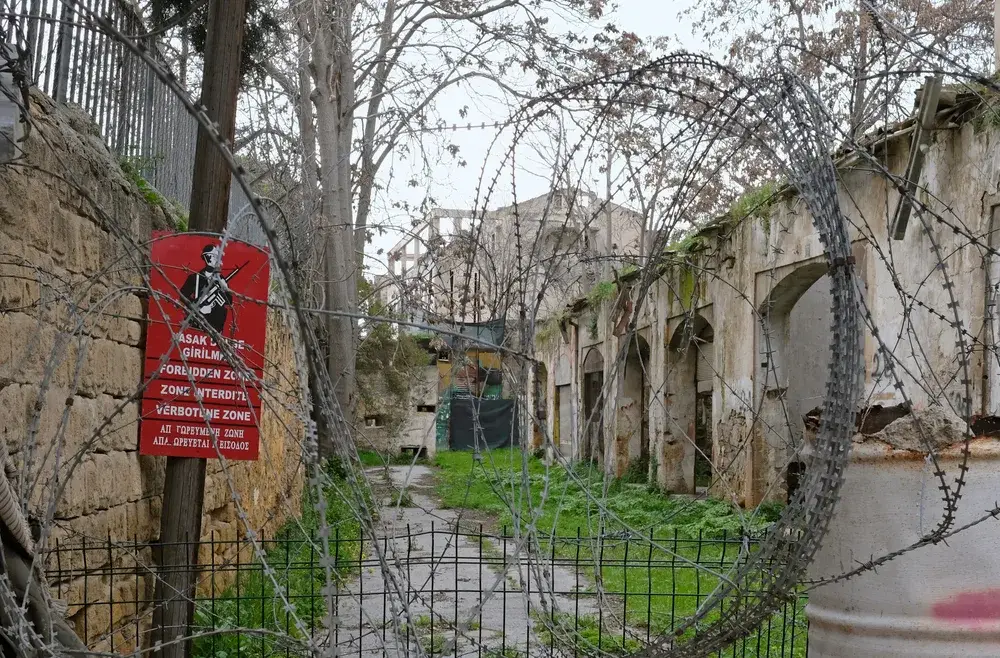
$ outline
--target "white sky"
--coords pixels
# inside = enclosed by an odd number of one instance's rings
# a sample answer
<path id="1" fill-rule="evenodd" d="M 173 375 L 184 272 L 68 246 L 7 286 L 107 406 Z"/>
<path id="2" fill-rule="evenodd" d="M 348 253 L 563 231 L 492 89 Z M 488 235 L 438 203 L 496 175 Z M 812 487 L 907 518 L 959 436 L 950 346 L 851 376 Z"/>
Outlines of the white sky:
<path id="1" fill-rule="evenodd" d="M 473 208 L 479 191 L 481 198 L 495 175 L 501 160 L 493 154 L 505 153 L 511 142 L 512 129 L 501 132 L 494 128 L 453 131 L 444 135 L 460 149 L 460 156 L 469 164 L 459 167 L 450 156 L 429 153 L 427 159 L 434 163 L 427 171 L 416 171 L 418 180 L 428 182 L 426 187 L 411 188 L 407 183 L 415 171 L 413 161 L 398 159 L 387 163 L 382 172 L 386 190 L 372 212 L 369 223 L 387 226 L 383 235 L 376 233 L 366 252 L 369 271 L 374 274 L 385 271 L 385 254 L 412 224 L 412 216 L 387 204 L 404 200 L 416 206 L 428 195 L 433 196 L 436 207 L 455 208 Z M 621 30 L 634 32 L 641 37 L 671 37 L 678 48 L 695 51 L 705 50 L 694 37 L 689 23 L 678 15 L 692 5 L 694 0 L 619 0 L 618 10 L 601 21 L 616 23 Z M 517 181 L 517 199 L 527 199 L 544 193 L 549 186 L 548 171 L 541 158 L 526 146 L 518 149 L 516 173 L 512 173 L 509 163 L 502 171 L 487 207 L 492 209 L 513 202 L 513 181 Z M 501 104 L 478 101 L 475 94 L 459 88 L 451 90 L 438 100 L 438 113 L 446 122 L 460 125 L 498 122 L 508 119 L 509 110 Z M 581 179 L 603 197 L 604 181 Z M 469 116 L 461 119 L 458 112 L 465 105 L 469 106 Z M 498 142 L 490 153 L 490 145 L 496 138 Z"/>

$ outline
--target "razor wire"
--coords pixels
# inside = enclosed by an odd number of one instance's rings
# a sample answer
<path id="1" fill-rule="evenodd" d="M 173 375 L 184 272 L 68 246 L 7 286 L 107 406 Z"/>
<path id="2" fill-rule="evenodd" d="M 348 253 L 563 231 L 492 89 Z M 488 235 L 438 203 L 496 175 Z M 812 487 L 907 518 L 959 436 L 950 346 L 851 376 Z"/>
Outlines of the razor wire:
<path id="1" fill-rule="evenodd" d="M 670 71 L 671 76 L 711 86 L 720 74 L 730 78 L 725 97 L 738 99 L 736 109 L 726 106 L 688 116 L 716 135 L 733 134 L 767 147 L 784 165 L 788 180 L 806 204 L 824 248 L 832 284 L 833 314 L 831 352 L 842 357 L 831 361 L 814 460 L 794 498 L 770 532 L 759 552 L 731 573 L 719 573 L 721 585 L 680 630 L 694 629 L 693 635 L 684 641 L 663 637 L 645 650 L 651 655 L 700 656 L 715 652 L 750 632 L 785 602 L 804 579 L 805 569 L 820 546 L 836 504 L 849 451 L 863 371 L 859 349 L 860 317 L 874 324 L 869 311 L 858 312 L 863 302 L 853 270 L 847 223 L 839 204 L 837 175 L 830 157 L 836 132 L 808 85 L 791 73 L 776 67 L 773 79 L 744 80 L 710 60 L 679 54 L 622 76 L 561 90 L 553 96 L 580 98 L 600 87 L 611 89 L 611 102 L 634 86 L 642 87 L 644 73 Z M 222 149 L 260 225 L 261 240 L 269 242 L 280 270 L 284 273 L 290 301 L 282 306 L 293 314 L 302 339 L 299 348 L 300 369 L 315 368 L 323 384 L 320 399 L 312 401 L 332 426 L 339 427 L 338 453 L 352 464 L 357 458 L 349 439 L 356 430 L 342 427 L 308 316 L 325 312 L 300 303 L 290 267 L 297 260 L 274 217 L 253 194 L 236 162 L 205 116 L 154 58 L 98 16 L 92 19 L 141 59 L 184 105 Z M 527 408 L 527 372 L 541 292 L 534 299 L 523 277 L 513 294 L 519 335 L 512 345 L 494 345 L 515 359 L 514 375 L 521 407 Z M 383 554 L 372 519 L 374 508 L 363 496 L 365 476 L 353 468 L 350 490 L 341 495 L 351 500 L 372 542 L 384 575 L 407 620 L 413 621 L 394 550 Z M 546 536 L 538 526 L 540 512 L 528 499 L 517 504 L 527 508 L 528 530 L 518 541 L 513 558 L 519 562 L 523 553 L 536 582 L 547 582 L 538 540 Z M 963 462 L 958 482 L 951 488 L 939 466 L 934 473 L 942 482 L 946 515 L 924 544 L 950 537 L 966 468 Z M 521 232 L 524 222 L 515 203 L 514 216 L 516 262 L 537 262 L 537 242 Z M 309 427 L 304 443 L 312 471 L 310 485 L 323 501 L 314 425 Z M 638 309 L 662 262 L 656 262 L 643 271 L 629 330 L 634 337 Z M 541 99 L 510 124 L 524 134 L 539 108 L 553 99 Z M 501 172 L 483 186 L 476 204 L 482 220 Z M 879 351 L 886 357 L 899 389 L 904 386 L 894 370 L 892 352 L 879 338 Z M 601 522 L 614 516 L 599 496 L 588 493 L 601 512 Z M 706 100 L 678 88 L 670 91 L 706 107 Z M 619 354 L 610 360 L 612 370 L 625 363 L 628 340 Z M 933 241 L 933 256 L 943 267 L 947 257 L 938 243 Z M 558 606 L 541 591 L 543 612 L 552 612 Z M 602 119 L 601 115 L 580 142 L 593 140 Z M 968 424 L 971 413 L 971 401 L 967 392 L 962 415 Z M 761 572 L 760 564 L 782 564 L 780 572 Z M 957 316 L 952 321 L 961 342 L 966 338 Z M 267 564 L 267 556 L 250 535 L 258 558 Z M 526 418 L 520 434 L 526 436 L 536 418 Z M 329 628 L 339 624 L 328 601 Z M 346 314 L 367 320 L 397 322 L 393 319 Z M 474 249 L 485 248 L 481 233 L 473 239 Z M 331 647 L 313 643 L 308 649 L 324 653 Z M 330 557 L 329 542 L 321 542 L 324 559 Z M 513 176 L 513 149 L 505 159 Z M 505 576 L 499 576 L 488 594 L 494 594 Z M 525 469 L 520 487 L 526 494 L 528 475 Z M 436 332 L 433 324 L 409 323 Z M 545 485 L 542 500 L 554 495 Z M 603 207 L 587 214 L 599 218 Z M 926 214 L 919 213 L 928 234 Z M 250 531 L 244 510 L 238 512 Z M 334 581 L 333 572 L 327 572 L 328 585 Z M 934 217 L 935 221 L 951 225 L 947 219 Z M 719 618 L 707 624 L 706 620 L 717 613 Z M 459 330 L 452 335 L 468 340 Z M 964 381 L 969 379 L 966 363 Z"/>

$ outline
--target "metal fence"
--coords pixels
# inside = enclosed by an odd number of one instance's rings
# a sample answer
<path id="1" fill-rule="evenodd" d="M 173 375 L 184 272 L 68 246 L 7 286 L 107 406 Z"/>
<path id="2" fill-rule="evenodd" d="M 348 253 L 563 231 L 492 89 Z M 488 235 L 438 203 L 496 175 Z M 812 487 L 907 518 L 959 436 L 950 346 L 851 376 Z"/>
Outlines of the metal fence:
<path id="1" fill-rule="evenodd" d="M 112 150 L 121 157 L 130 159 L 133 165 L 160 194 L 188 210 L 190 202 L 198 124 L 176 97 L 137 56 L 101 31 L 87 17 L 92 13 L 106 18 L 124 34 L 135 38 L 162 63 L 166 63 L 154 38 L 144 36 L 150 28 L 130 3 L 119 0 L 0 0 L 0 41 L 16 44 L 31 55 L 30 76 L 39 89 L 58 101 L 79 105 L 95 120 L 102 136 Z M 266 238 L 249 206 L 247 198 L 234 179 L 230 198 L 229 225 L 233 236 L 257 244 L 266 244 Z"/>
<path id="2" fill-rule="evenodd" d="M 520 541 L 505 530 L 498 533 L 433 524 L 377 539 L 382 554 L 388 556 L 392 578 L 386 577 L 372 542 L 359 539 L 356 532 L 332 531 L 330 541 L 335 586 L 329 590 L 336 624 L 327 628 L 327 580 L 318 539 L 298 533 L 260 540 L 268 556 L 265 564 L 252 558 L 247 544 L 213 538 L 201 545 L 206 564 L 197 605 L 194 652 L 195 657 L 302 655 L 305 636 L 336 646 L 340 656 L 416 655 L 418 644 L 428 655 L 499 656 L 572 656 L 626 654 L 676 630 L 718 583 L 718 574 L 744 560 L 756 545 L 755 540 L 727 535 L 687 537 L 676 534 L 653 539 L 616 535 L 596 540 L 581 533 L 547 540 L 527 557 L 516 549 Z M 150 544 L 111 541 L 56 545 L 48 555 L 48 577 L 54 593 L 70 604 L 69 615 L 92 648 L 129 654 L 142 644 L 152 617 L 153 582 Z M 717 655 L 732 657 L 806 657 L 806 623 L 802 599 L 788 604 L 755 633 Z"/>
<path id="3" fill-rule="evenodd" d="M 32 55 L 30 72 L 39 89 L 56 100 L 79 105 L 94 119 L 107 143 L 119 156 L 132 159 L 148 181 L 163 195 L 187 207 L 190 198 L 197 124 L 166 87 L 139 58 L 98 29 L 87 17 L 92 13 L 105 17 L 124 34 L 136 37 L 156 57 L 164 61 L 153 38 L 143 38 L 148 28 L 131 4 L 117 0 L 4 0 L 2 30 L 7 41 L 18 45 Z"/>

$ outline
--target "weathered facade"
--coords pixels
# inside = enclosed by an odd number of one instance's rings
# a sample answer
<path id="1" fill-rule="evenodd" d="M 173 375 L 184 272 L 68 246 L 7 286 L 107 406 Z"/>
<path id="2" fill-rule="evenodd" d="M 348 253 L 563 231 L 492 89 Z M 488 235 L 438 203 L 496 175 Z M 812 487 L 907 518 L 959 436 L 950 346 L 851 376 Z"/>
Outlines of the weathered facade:
<path id="1" fill-rule="evenodd" d="M 123 541 L 151 542 L 158 534 L 165 459 L 138 455 L 139 404 L 145 341 L 144 265 L 152 229 L 173 226 L 161 207 L 149 202 L 122 172 L 89 116 L 32 92 L 32 131 L 24 145 L 24 161 L 0 167 L 0 434 L 6 443 L 18 478 L 14 485 L 28 502 L 28 511 L 49 529 L 40 546 Z M 259 462 L 209 463 L 202 526 L 205 539 L 233 542 L 250 530 L 271 532 L 300 510 L 303 471 L 300 456 L 304 409 L 299 389 L 292 329 L 280 312 L 269 313 L 264 378 L 269 390 L 264 397 Z M 92 551 L 85 565 L 81 553 L 62 552 L 60 571 L 82 575 L 72 581 L 52 584 L 70 606 L 69 613 L 82 638 L 106 649 L 110 640 L 93 634 L 122 622 L 113 644 L 119 651 L 135 645 L 135 602 L 152 599 L 153 577 L 116 576 L 104 591 L 113 593 L 116 605 L 82 605 L 84 582 L 117 556 Z M 214 562 L 221 564 L 232 558 L 232 545 L 218 544 Z M 203 581 L 224 589 L 232 579 L 231 571 Z M 152 567 L 151 546 L 130 559 Z M 202 564 L 212 563 L 208 544 L 203 546 Z M 246 517 L 241 519 L 234 500 L 237 493 Z"/>
<path id="2" fill-rule="evenodd" d="M 618 476 L 648 454 L 650 477 L 666 491 L 691 492 L 712 480 L 712 494 L 747 505 L 786 497 L 806 459 L 802 452 L 824 398 L 832 317 L 827 259 L 803 202 L 792 191 L 778 192 L 742 216 L 723 217 L 667 252 L 665 265 L 655 273 L 636 272 L 619 280 L 616 295 L 597 305 L 582 298 L 551 318 L 537 345 L 550 434 L 561 453 L 575 459 L 595 457 Z M 892 178 L 904 175 L 914 126 L 911 120 L 867 140 L 868 155 L 850 152 L 838 157 L 841 208 L 849 224 L 856 277 L 866 315 L 864 395 L 858 402 L 859 416 L 905 404 L 917 408 L 972 400 L 971 416 L 994 416 L 1000 403 L 998 360 L 982 358 L 994 346 L 996 329 L 992 313 L 998 270 L 996 259 L 986 253 L 1000 201 L 1000 130 L 975 118 L 976 108 L 961 103 L 939 108 L 927 158 L 918 178 L 918 201 L 903 240 L 890 239 L 888 227 L 900 197 Z M 635 332 L 626 327 L 634 314 Z"/>
<path id="3" fill-rule="evenodd" d="M 524 285 L 531 300 L 540 292 L 542 315 L 555 311 L 566 299 L 583 293 L 598 279 L 605 264 L 621 269 L 624 264 L 637 262 L 645 236 L 642 230 L 643 217 L 630 209 L 598 199 L 593 193 L 570 189 L 555 189 L 549 193 L 481 214 L 470 211 L 437 210 L 409 236 L 399 241 L 388 253 L 390 273 L 375 281 L 387 305 L 433 323 L 442 319 L 452 322 L 479 323 L 502 317 L 514 302 L 514 293 Z M 443 231 L 442 219 L 452 219 L 454 226 Z"/>

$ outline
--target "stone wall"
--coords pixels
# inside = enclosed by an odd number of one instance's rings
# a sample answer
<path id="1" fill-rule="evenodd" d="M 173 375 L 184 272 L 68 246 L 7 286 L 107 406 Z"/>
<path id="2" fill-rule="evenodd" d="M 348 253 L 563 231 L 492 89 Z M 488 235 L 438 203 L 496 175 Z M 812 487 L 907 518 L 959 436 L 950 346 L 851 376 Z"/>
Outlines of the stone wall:
<path id="1" fill-rule="evenodd" d="M 118 652 L 134 645 L 136 605 L 125 602 L 152 598 L 153 577 L 98 575 L 109 567 L 151 566 L 151 549 L 91 551 L 86 556 L 67 547 L 121 541 L 150 542 L 158 534 L 165 459 L 138 456 L 138 393 L 141 383 L 144 344 L 144 304 L 143 279 L 151 230 L 173 226 L 165 211 L 145 199 L 100 138 L 96 126 L 81 110 L 58 106 L 35 91 L 31 106 L 33 122 L 21 162 L 0 166 L 0 432 L 12 457 L 17 486 L 40 525 L 43 550 L 65 548 L 49 556 L 49 569 L 75 575 L 51 584 L 59 597 L 70 604 L 69 616 L 94 649 L 109 648 L 108 627 L 121 626 L 114 646 Z M 210 461 L 203 524 L 205 536 L 228 541 L 246 534 L 232 498 L 236 490 L 251 528 L 271 532 L 299 510 L 301 489 L 299 400 L 291 331 L 278 313 L 269 316 L 265 379 L 271 387 L 265 398 L 260 461 L 228 464 L 228 474 Z M 233 557 L 233 551 L 218 547 L 217 563 Z M 226 586 L 226 576 L 217 573 L 216 586 Z M 121 605 L 79 605 L 112 600 Z"/>
<path id="2" fill-rule="evenodd" d="M 439 375 L 437 365 L 428 365 L 422 369 L 420 376 L 413 381 L 405 417 L 401 425 L 395 430 L 387 426 L 368 426 L 367 418 L 376 419 L 378 415 L 391 402 L 386 398 L 367 411 L 360 405 L 360 417 L 366 420 L 365 425 L 358 428 L 356 442 L 359 450 L 371 450 L 387 456 L 399 455 L 403 448 L 421 447 L 429 458 L 433 457 L 436 451 L 435 423 L 437 416 L 436 410 L 439 400 L 438 385 Z"/>

